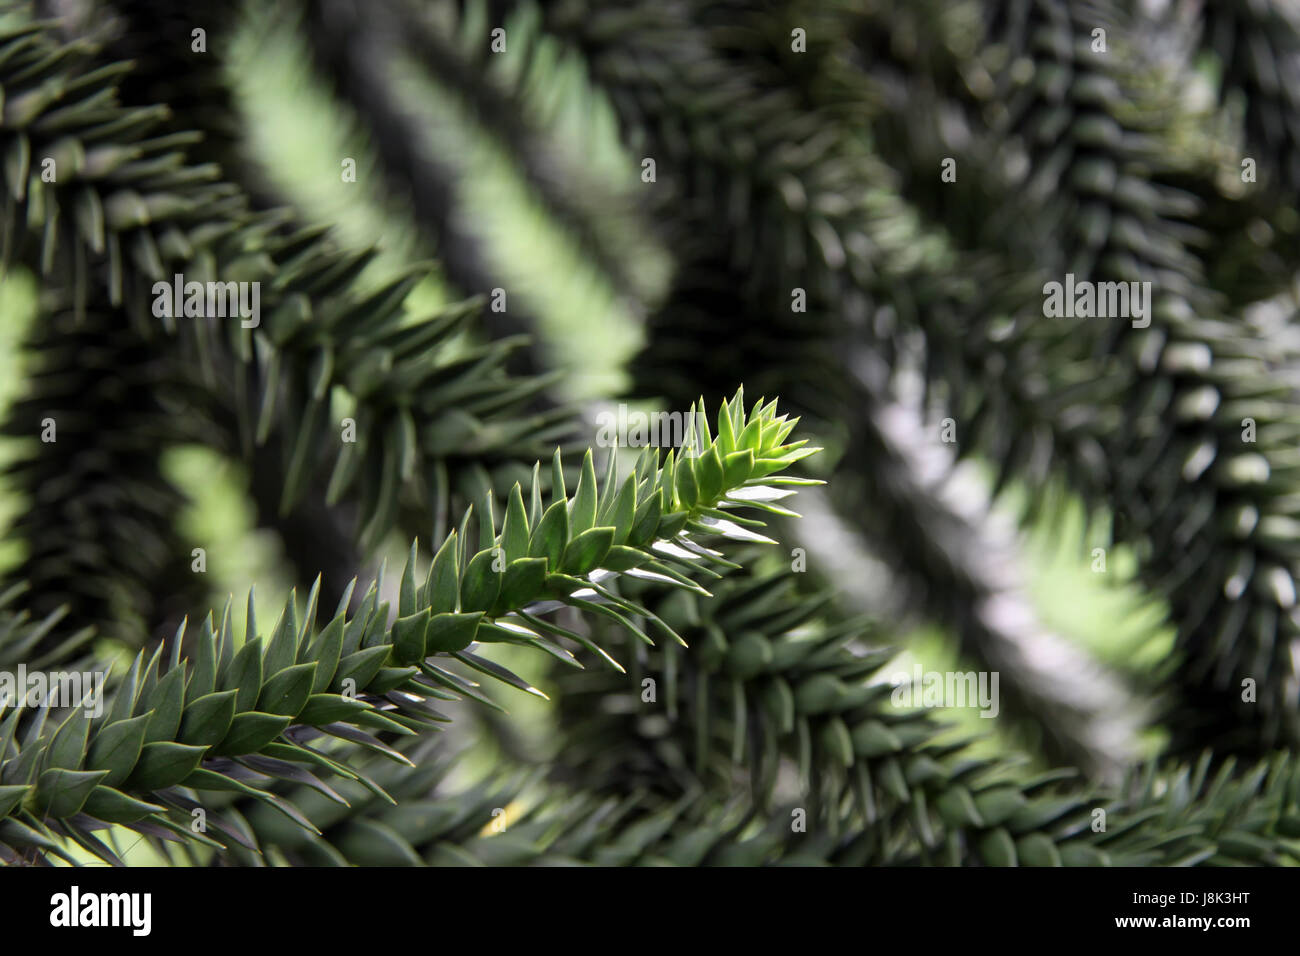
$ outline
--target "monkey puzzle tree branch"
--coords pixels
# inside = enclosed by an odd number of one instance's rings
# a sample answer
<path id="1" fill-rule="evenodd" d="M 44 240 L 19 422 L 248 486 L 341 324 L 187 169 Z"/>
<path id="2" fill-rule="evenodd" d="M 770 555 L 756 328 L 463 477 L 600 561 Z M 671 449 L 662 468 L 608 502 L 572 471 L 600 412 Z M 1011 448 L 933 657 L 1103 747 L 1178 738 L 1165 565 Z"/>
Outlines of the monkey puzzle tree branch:
<path id="1" fill-rule="evenodd" d="M 475 644 L 501 642 L 533 647 L 580 667 L 560 640 L 573 641 L 621 667 L 597 645 L 546 617 L 562 604 L 615 622 L 650 643 L 633 617 L 645 618 L 673 640 L 682 639 L 657 616 L 612 589 L 612 578 L 625 573 L 696 593 L 709 593 L 676 568 L 725 558 L 695 541 L 701 534 L 745 541 L 766 540 L 750 529 L 763 523 L 736 515 L 736 508 L 774 509 L 766 501 L 780 487 L 809 483 L 779 473 L 816 450 L 785 441 L 795 424 L 761 401 L 746 415 L 741 393 L 717 415 L 717 438 L 711 435 L 700 408 L 692 438 L 698 457 L 668 455 L 660 468 L 658 450 L 646 449 L 633 473 L 617 484 L 613 461 L 604 482 L 597 482 L 589 450 L 573 497 L 565 497 L 561 454 L 554 457 L 551 500 L 544 510 L 539 468 L 535 467 L 528 508 L 517 484 L 498 528 L 489 499 L 476 536 L 470 526 L 472 510 L 442 544 L 422 581 L 417 574 L 415 543 L 402 576 L 394 622 L 376 580 L 352 615 L 346 593 L 329 624 L 317 627 L 318 587 L 313 588 L 301 617 L 292 592 L 266 645 L 258 634 L 251 593 L 243 645 L 236 647 L 229 602 L 218 628 L 209 616 L 187 655 L 179 633 L 165 668 L 160 647 L 148 657 L 140 651 L 106 712 L 102 701 L 62 701 L 71 709 L 56 729 L 46 731 L 47 706 L 41 706 L 18 739 L 19 719 L 31 701 L 19 699 L 0 728 L 0 853 L 13 860 L 26 851 L 66 857 L 57 840 L 67 838 L 109 862 L 119 862 L 93 831 L 118 822 L 153 836 L 190 834 L 183 821 L 196 803 L 185 791 L 225 790 L 262 800 L 309 830 L 313 827 L 293 806 L 262 786 L 268 778 L 305 780 L 327 794 L 335 792 L 305 767 L 373 783 L 308 743 L 323 734 L 407 762 L 369 731 L 415 734 L 448 719 L 431 702 L 481 696 L 473 683 L 442 666 L 451 660 L 524 691 L 541 694 L 526 681 L 471 649 Z M 243 844 L 246 835 L 229 826 L 224 834 Z M 197 842 L 222 846 L 204 835 Z"/>

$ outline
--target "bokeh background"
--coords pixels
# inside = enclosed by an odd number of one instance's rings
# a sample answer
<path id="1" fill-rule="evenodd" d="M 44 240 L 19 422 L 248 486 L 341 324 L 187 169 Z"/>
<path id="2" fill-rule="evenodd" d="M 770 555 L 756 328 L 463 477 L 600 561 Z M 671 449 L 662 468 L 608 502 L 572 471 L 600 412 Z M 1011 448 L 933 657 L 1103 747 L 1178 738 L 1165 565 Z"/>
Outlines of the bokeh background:
<path id="1" fill-rule="evenodd" d="M 1276 350 L 1277 389 L 1289 393 L 1289 334 L 1269 332 L 1294 305 L 1294 176 L 1296 13 L 1285 4 L 972 3 L 623 3 L 598 15 L 579 4 L 379 3 L 197 5 L 185 12 L 146 2 L 55 4 L 68 32 L 107 36 L 144 66 L 125 92 L 172 102 L 175 124 L 206 129 L 192 156 L 230 166 L 260 205 L 291 207 L 303 221 L 328 225 L 342 248 L 379 250 L 355 281 L 372 290 L 420 262 L 430 266 L 406 303 L 418 315 L 503 288 L 510 304 L 502 315 L 485 308 L 477 333 L 493 339 L 523 330 L 534 338 L 518 355 L 521 371 L 558 371 L 544 401 L 574 409 L 577 446 L 595 443 L 595 414 L 625 401 L 638 411 L 679 410 L 698 393 L 711 403 L 739 385 L 792 398 L 824 455 L 808 467 L 832 489 L 809 494 L 799 527 L 780 525 L 781 555 L 805 547 L 812 576 L 851 610 L 870 614 L 900 655 L 885 672 L 987 669 L 1002 660 L 1004 693 L 1027 694 L 990 722 L 969 708 L 944 714 L 977 754 L 1023 753 L 1032 769 L 1075 763 L 1099 781 L 1162 753 L 1179 730 L 1160 711 L 1182 613 L 1139 571 L 1160 540 L 1115 531 L 1129 516 L 1037 446 L 1039 427 L 1002 405 L 997 379 L 961 381 L 946 348 L 967 346 L 991 367 L 1016 336 L 1075 339 L 1035 354 L 1060 360 L 1060 381 L 1137 364 L 1138 332 L 1068 330 L 1032 313 L 1039 298 L 981 291 L 1080 272 L 1194 286 L 1186 301 L 1215 303 L 1227 325 Z M 177 493 L 175 539 L 208 554 L 195 620 L 233 595 L 237 629 L 254 584 L 259 620 L 274 620 L 289 588 L 311 582 L 292 523 L 267 522 L 247 458 L 200 437 L 158 449 L 161 474 Z M 471 784 L 514 762 L 547 767 L 563 744 L 558 704 L 518 694 L 504 716 L 468 711 L 445 732 L 457 782 Z M 33 393 L 40 280 L 16 263 L 0 283 L 0 417 Z M 104 598 L 96 652 L 119 657 L 174 630 L 179 610 L 162 599 L 142 610 L 123 589 Z M 22 579 L 32 562 L 32 489 L 0 473 L 0 578 Z M 817 316 L 793 312 L 771 292 L 732 286 L 774 260 L 790 271 L 753 281 L 791 289 L 807 274 Z M 409 541 L 402 527 L 354 554 L 361 578 L 403 561 Z M 0 444 L 0 465 L 20 465 L 37 447 L 10 427 Z M 520 673 L 539 673 L 533 651 L 498 645 L 490 656 Z M 1173 476 L 1198 437 L 1178 427 L 1163 454 Z M 948 301 L 917 294 L 949 283 L 977 321 L 957 310 L 926 324 Z M 207 55 L 192 71 L 183 38 L 210 18 Z M 1155 405 L 1106 406 L 1093 417 L 1169 418 Z M 1258 154 L 1262 187 L 1240 181 L 1241 156 Z M 341 388 L 331 398 L 331 419 L 345 418 L 354 402 Z M 855 292 L 838 301 L 820 284 L 823 271 Z M 207 88 L 215 70 L 224 89 L 220 124 Z M 1218 589 L 1222 562 L 1205 557 L 1206 586 Z M 562 700 L 562 683 L 542 670 L 535 683 Z M 943 181 L 941 160 L 956 156 L 957 182 Z M 1172 496 L 1164 507 L 1190 510 L 1201 498 Z M 783 214 L 807 229 L 787 243 Z M 1092 24 L 1108 31 L 1109 48 L 1098 54 Z M 960 440 L 943 441 L 943 420 L 953 417 Z M 645 157 L 656 159 L 656 181 L 643 179 Z M 1145 368 L 1132 386 L 1158 390 Z M 883 452 L 861 436 L 884 435 Z M 354 159 L 355 183 L 339 174 Z"/>

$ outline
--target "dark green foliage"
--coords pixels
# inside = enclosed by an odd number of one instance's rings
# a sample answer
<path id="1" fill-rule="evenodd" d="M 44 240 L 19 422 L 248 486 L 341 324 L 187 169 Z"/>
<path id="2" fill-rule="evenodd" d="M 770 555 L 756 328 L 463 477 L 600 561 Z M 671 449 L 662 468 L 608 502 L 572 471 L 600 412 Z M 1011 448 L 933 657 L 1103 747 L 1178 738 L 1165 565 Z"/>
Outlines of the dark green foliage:
<path id="1" fill-rule="evenodd" d="M 106 708 L 68 708 L 54 725 L 44 705 L 20 728 L 31 700 L 12 706 L 0 729 L 0 854 L 13 861 L 26 851 L 59 853 L 56 840 L 64 836 L 111 863 L 118 859 L 91 831 L 115 822 L 149 833 L 186 833 L 187 792 L 232 791 L 266 802 L 299 825 L 312 829 L 297 809 L 269 790 L 249 783 L 235 764 L 263 777 L 308 782 L 329 795 L 334 792 L 306 769 L 307 765 L 360 781 L 382 795 L 380 786 L 307 743 L 322 734 L 410 763 L 371 732 L 406 735 L 432 730 L 448 719 L 431 702 L 477 696 L 474 684 L 443 665 L 453 661 L 522 690 L 545 696 L 512 672 L 468 649 L 472 645 L 504 642 L 534 647 L 574 666 L 582 666 L 556 639 L 574 635 L 548 618 L 549 602 L 604 616 L 650 642 L 631 617 L 648 617 L 670 640 L 682 640 L 662 619 L 612 590 L 611 575 L 642 575 L 691 592 L 708 593 L 677 570 L 715 553 L 694 542 L 699 532 L 752 541 L 756 536 L 735 522 L 762 524 L 720 509 L 746 507 L 745 494 L 809 482 L 779 473 L 816 450 L 783 441 L 795 424 L 775 415 L 775 403 L 759 403 L 746 415 L 742 393 L 720 407 L 717 437 L 696 435 L 697 457 L 667 458 L 659 469 L 657 449 L 646 449 L 635 471 L 617 492 L 609 482 L 598 485 L 588 450 L 574 494 L 566 499 L 558 483 L 549 508 L 568 515 L 565 523 L 529 522 L 517 485 L 499 533 L 490 514 L 473 546 L 466 521 L 443 542 L 425 577 L 417 574 L 417 546 L 411 546 L 392 623 L 377 580 L 350 615 L 346 594 L 329 623 L 317 627 L 318 587 L 312 587 L 302 616 L 292 593 L 269 638 L 259 634 L 250 596 L 246 630 L 238 647 L 228 603 L 219 626 L 208 616 L 189 653 L 182 656 L 184 624 L 171 643 L 170 664 L 162 664 L 163 647 L 138 654 Z M 20 621 L 4 635 L 6 643 L 27 648 L 33 637 Z M 727 481 L 709 479 L 710 461 L 737 462 Z M 238 843 L 249 839 L 233 826 L 220 827 Z M 580 642 L 620 666 L 585 637 Z M 224 849 L 222 842 L 199 837 L 198 842 Z M 529 558 L 524 550 L 560 557 Z M 680 488 L 699 489 L 684 500 Z"/>
<path id="2" fill-rule="evenodd" d="M 1300 93 L 1297 82 L 1297 58 L 1300 54 L 1300 17 L 1292 6 L 1272 0 L 1247 0 L 1241 3 L 1216 0 L 1206 4 L 1206 16 L 1200 32 L 1200 44 L 1218 57 L 1221 74 L 1221 95 L 1239 97 L 1239 106 L 1245 113 L 1245 135 L 1250 154 L 1259 160 L 1266 174 L 1293 191 L 1300 189 Z"/>
<path id="3" fill-rule="evenodd" d="M 420 269 L 359 295 L 352 284 L 372 253 L 338 251 L 317 228 L 296 228 L 280 214 L 251 214 L 237 188 L 220 181 L 216 167 L 187 165 L 182 147 L 197 138 L 187 134 L 149 136 L 165 116 L 156 108 L 113 107 L 113 85 L 125 65 L 100 67 L 79 48 L 54 46 L 46 38 L 15 30 L 6 43 L 5 66 L 13 80 L 0 79 L 8 103 L 3 132 L 11 226 L 26 223 L 25 261 L 45 274 L 65 276 L 78 315 L 91 295 L 127 306 L 124 314 L 141 335 L 175 338 L 168 350 L 183 357 L 187 371 L 233 408 L 238 442 L 247 456 L 273 436 L 280 441 L 281 512 L 297 505 L 317 467 L 333 468 L 327 493 L 334 499 L 350 490 L 359 496 L 363 543 L 374 544 L 395 520 L 403 489 L 421 479 L 417 500 L 446 521 L 449 493 L 478 493 L 481 470 L 544 452 L 566 428 L 562 412 L 512 413 L 545 385 L 545 380 L 512 380 L 501 372 L 502 361 L 519 342 L 460 348 L 472 303 L 412 323 L 401 305 Z M 152 284 L 178 272 L 189 281 L 262 281 L 264 322 L 256 339 L 240 324 L 154 317 Z M 357 442 L 345 444 L 328 410 L 334 386 L 356 397 Z M 64 170 L 55 184 L 43 183 L 30 158 L 54 154 Z"/>
<path id="4" fill-rule="evenodd" d="M 129 827 L 174 861 L 195 864 L 1220 865 L 1300 863 L 1300 707 L 1296 687 L 1296 338 L 1287 327 L 1300 233 L 1299 20 L 1275 0 L 1207 3 L 1201 18 L 1110 0 L 527 1 L 343 0 L 285 4 L 261 21 L 300 29 L 320 88 L 359 127 L 380 181 L 437 259 L 372 282 L 376 250 L 351 248 L 281 197 L 252 154 L 229 70 L 246 14 L 230 3 L 0 2 L 0 260 L 38 277 L 42 297 L 3 434 L 18 439 L 5 478 L 23 510 L 10 527 L 20 563 L 0 597 L 0 668 L 103 670 L 117 653 L 102 711 L 0 702 L 0 858 L 9 863 L 119 859 L 109 826 Z M 405 80 L 463 112 L 473 135 L 495 146 L 595 276 L 646 321 L 627 396 L 688 410 L 694 431 L 681 448 L 627 458 L 588 448 L 591 410 L 562 405 L 526 294 L 503 313 L 483 306 L 506 272 L 462 202 L 477 170 L 412 102 Z M 1166 608 L 1174 650 L 1131 687 L 1042 623 L 1027 597 L 1017 540 L 989 515 L 1007 487 L 1025 492 L 1024 525 L 1038 521 L 1063 487 L 1136 558 L 1136 582 Z M 276 530 L 306 602 L 291 594 L 271 631 L 211 613 L 177 526 L 185 499 L 162 475 L 166 452 L 190 443 L 240 461 L 259 525 Z M 1029 763 L 952 727 L 953 715 L 897 703 L 890 663 L 915 622 L 938 625 L 965 666 L 1001 674 L 1006 732 L 1031 750 Z M 598 184 L 551 128 L 556 102 L 581 73 L 588 108 L 609 106 L 626 159 L 657 173 L 622 190 Z M 1150 282 L 1149 322 L 1047 316 L 1044 284 L 1069 274 L 1097 282 Z M 260 321 L 159 311 L 154 282 L 260 282 Z M 555 700 L 553 736 L 538 753 L 480 680 Z M 883 608 L 830 558 L 840 541 L 885 565 Z M 812 463 L 815 521 L 785 508 L 808 448 L 795 423 L 828 451 Z M 400 576 L 354 588 L 388 540 L 415 538 Z M 675 268 L 659 290 L 634 260 L 639 231 L 664 244 Z M 413 316 L 408 294 L 435 273 L 468 299 Z M 1139 717 L 1170 737 L 1158 759 L 1133 763 Z M 465 728 L 480 731 L 487 774 L 464 784 Z M 545 652 L 553 666 L 537 682 L 514 673 L 516 647 Z M 988 464 L 989 487 L 951 468 L 960 459 Z M 206 52 L 190 49 L 193 24 L 206 28 Z"/>
<path id="5" fill-rule="evenodd" d="M 26 497 L 26 509 L 10 530 L 29 550 L 23 562 L 28 607 L 40 617 L 66 605 L 74 629 L 94 625 L 104 635 L 121 639 L 131 634 L 164 637 L 193 605 L 206 597 L 189 568 L 189 547 L 177 537 L 176 524 L 183 497 L 160 473 L 159 456 L 169 445 L 199 440 L 205 431 L 202 395 L 173 362 L 123 326 L 121 313 L 91 312 L 78 324 L 67 309 L 40 316 L 37 332 L 27 343 L 32 363 L 30 392 L 10 409 L 4 432 L 29 444 L 41 442 L 40 453 L 23 455 L 10 467 L 9 480 Z M 56 631 L 45 640 L 46 647 L 61 633 Z"/>

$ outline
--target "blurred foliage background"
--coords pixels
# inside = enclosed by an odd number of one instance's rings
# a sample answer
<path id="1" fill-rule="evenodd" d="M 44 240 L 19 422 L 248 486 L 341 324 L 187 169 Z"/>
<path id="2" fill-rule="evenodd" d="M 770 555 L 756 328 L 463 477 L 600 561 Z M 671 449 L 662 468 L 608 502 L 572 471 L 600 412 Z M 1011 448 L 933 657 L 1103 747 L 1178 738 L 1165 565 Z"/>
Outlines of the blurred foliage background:
<path id="1" fill-rule="evenodd" d="M 552 359 L 567 371 L 557 387 L 569 399 L 613 399 L 625 394 L 626 369 L 643 337 L 637 318 L 568 238 L 564 225 L 531 200 L 508 155 L 477 127 L 453 92 L 409 66 L 405 76 L 439 151 L 453 153 L 467 176 L 458 195 L 510 293 L 518 290 L 539 322 L 537 331 Z M 347 244 L 381 249 L 368 280 L 377 283 L 413 261 L 433 256 L 377 172 L 358 119 L 333 105 L 324 84 L 314 76 L 299 26 L 254 5 L 240 18 L 228 67 L 253 156 L 282 194 L 330 225 Z M 1052 512 L 1040 515 L 1028 535 L 1025 564 L 1035 607 L 1054 628 L 1118 666 L 1133 659 L 1153 636 L 1138 613 L 1128 558 L 1110 558 L 1107 575 L 1095 575 L 1077 500 L 1063 495 Z M 186 495 L 183 533 L 210 555 L 208 584 L 217 610 L 228 595 L 243 595 L 255 584 L 260 593 L 259 615 L 273 620 L 291 582 L 285 575 L 275 531 L 256 528 L 238 462 L 200 445 L 171 449 L 165 459 L 166 476 Z M 640 185 L 640 167 L 621 145 L 613 118 L 579 69 L 553 74 L 554 137 L 570 147 L 568 174 L 577 182 L 599 177 L 629 190 Z M 22 390 L 20 344 L 36 311 L 36 282 L 20 270 L 12 270 L 4 284 L 3 403 Z M 927 670 L 952 671 L 958 662 L 950 637 L 940 629 L 916 634 L 908 644 Z M 646 235 L 625 265 L 646 272 L 663 293 L 669 252 Z M 444 284 L 430 278 L 412 293 L 421 309 L 455 301 Z M 357 184 L 340 183 L 338 156 L 358 159 Z M 6 540 L 5 569 L 21 568 L 21 542 Z M 525 48 L 506 46 L 501 69 L 517 70 Z M 546 703 L 525 701 L 521 726 L 533 725 Z M 389 560 L 399 561 L 406 546 L 396 533 L 385 548 Z M 636 404 L 648 412 L 674 410 L 661 400 Z M 11 489 L 0 501 L 6 512 L 22 505 Z M 490 760 L 483 748 L 470 748 L 467 758 Z M 983 729 L 972 711 L 972 729 Z"/>
<path id="2" fill-rule="evenodd" d="M 1284 730 L 1241 725 L 1198 698 L 1165 700 L 1201 647 L 1215 645 L 1235 681 L 1244 657 L 1294 710 L 1293 677 L 1275 669 L 1289 641 L 1291 598 L 1277 619 L 1236 602 L 1212 622 L 1184 588 L 1219 590 L 1243 565 L 1214 532 L 1171 533 L 1165 517 L 1236 506 L 1225 482 L 1203 491 L 1189 461 L 1210 428 L 1221 460 L 1238 417 L 1260 418 L 1275 478 L 1291 476 L 1286 439 L 1295 432 L 1289 338 L 1271 318 L 1292 308 L 1296 218 L 1292 204 L 1297 14 L 1284 3 L 965 2 L 528 4 L 414 2 L 194 5 L 182 12 L 143 2 L 52 4 L 64 36 L 108 37 L 107 50 L 140 59 L 132 105 L 171 98 L 176 127 L 206 131 L 190 155 L 220 164 L 263 207 L 290 207 L 303 222 L 326 224 L 342 250 L 378 249 L 354 287 L 376 290 L 418 262 L 431 265 L 405 299 L 411 314 L 435 313 L 498 287 L 509 295 L 506 313 L 481 312 L 484 337 L 533 336 L 516 357 L 519 372 L 557 371 L 543 402 L 574 410 L 573 448 L 594 445 L 596 412 L 625 401 L 642 410 L 678 410 L 700 393 L 711 403 L 738 386 L 791 400 L 826 457 L 809 470 L 830 483 L 798 521 L 774 526 L 782 545 L 754 566 L 781 575 L 792 547 L 806 548 L 810 577 L 899 651 L 872 681 L 903 671 L 1001 670 L 1009 703 L 994 722 L 967 708 L 943 712 L 953 738 L 979 736 L 963 753 L 991 761 L 1020 753 L 1024 776 L 1076 764 L 1091 783 L 1113 787 L 1128 769 L 1213 752 L 1257 757 L 1291 745 Z M 181 495 L 175 530 L 182 566 L 195 546 L 209 558 L 191 623 L 235 596 L 233 624 L 243 630 L 242 596 L 255 585 L 257 619 L 274 622 L 286 592 L 330 568 L 304 568 L 293 525 L 267 521 L 242 451 L 217 442 L 169 441 L 159 456 L 161 475 Z M 473 787 L 522 765 L 602 793 L 601 740 L 619 761 L 617 726 L 584 729 L 601 689 L 550 671 L 532 681 L 554 699 L 511 694 L 505 715 L 462 705 L 439 745 L 449 787 Z M 1158 311 L 1149 338 L 1098 319 L 1085 335 L 1034 314 L 1042 297 L 1013 291 L 1070 270 L 1103 278 L 1156 278 Z M 0 284 L 0 415 L 29 393 L 42 279 L 18 261 Z M 116 628 L 100 630 L 95 653 L 117 656 L 176 628 L 171 607 L 131 608 L 115 597 Z M 1290 567 L 1295 543 L 1281 523 L 1241 545 L 1258 580 Z M 399 521 L 355 557 L 361 579 L 404 561 L 411 524 Z M 21 580 L 32 557 L 27 528 L 0 543 L 0 573 Z M 30 489 L 0 474 L 0 522 L 28 513 Z M 496 644 L 486 656 L 521 674 L 537 673 L 535 650 Z M 1182 413 L 1207 381 L 1224 393 L 1220 418 Z M 626 739 L 628 774 L 642 793 L 636 748 L 676 766 L 638 730 Z M 1178 347 L 1205 342 L 1214 363 L 1172 367 Z M 781 290 L 806 281 L 813 314 L 791 313 Z M 1243 186 L 1236 172 L 1244 154 L 1258 155 L 1264 187 Z M 0 464 L 31 454 L 29 437 L 0 442 Z M 356 399 L 339 388 L 330 397 L 332 420 L 348 415 Z M 939 440 L 941 419 L 951 414 L 962 437 L 954 449 Z M 545 806 L 547 785 L 528 784 L 518 804 Z M 193 26 L 207 29 L 206 54 L 183 46 Z M 941 159 L 957 156 L 957 182 L 942 181 Z M 1289 487 L 1269 485 L 1261 495 L 1289 503 Z M 1269 373 L 1272 392 L 1237 388 Z M 657 159 L 658 181 L 642 180 L 645 156 Z M 340 179 L 341 160 L 356 160 L 355 183 Z M 1263 642 L 1262 658 L 1225 649 Z M 1153 800 L 1180 789 L 1147 783 Z M 1212 313 L 1225 325 L 1197 339 Z M 1090 437 L 1109 463 L 1092 467 Z M 202 98 L 215 82 L 229 101 Z"/>

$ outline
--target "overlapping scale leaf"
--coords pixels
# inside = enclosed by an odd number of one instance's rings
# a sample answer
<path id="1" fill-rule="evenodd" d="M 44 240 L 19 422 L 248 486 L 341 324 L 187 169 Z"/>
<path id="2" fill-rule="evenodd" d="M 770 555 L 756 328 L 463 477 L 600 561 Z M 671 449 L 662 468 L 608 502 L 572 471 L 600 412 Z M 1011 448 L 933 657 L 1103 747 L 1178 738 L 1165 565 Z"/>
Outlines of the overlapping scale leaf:
<path id="1" fill-rule="evenodd" d="M 1010 758 L 973 756 L 945 722 L 945 712 L 896 705 L 887 667 L 895 652 L 877 647 L 876 628 L 838 616 L 825 595 L 799 595 L 791 572 L 730 574 L 715 586 L 711 602 L 684 593 L 651 604 L 688 639 L 688 650 L 670 645 L 634 656 L 630 681 L 595 671 L 568 679 L 560 713 L 571 739 L 561 759 L 566 779 L 582 779 L 595 793 L 616 798 L 653 792 L 664 800 L 708 801 L 692 794 L 713 792 L 719 800 L 747 783 L 760 819 L 789 826 L 791 806 L 802 810 L 809 833 L 843 850 L 842 862 L 970 865 L 1169 865 L 1177 863 L 1274 863 L 1296 859 L 1300 800 L 1300 764 L 1284 753 L 1238 773 L 1231 762 L 1212 773 L 1209 754 L 1193 765 L 1146 766 L 1112 788 L 1087 786 L 1071 769 L 1033 776 Z M 780 771 L 784 765 L 797 769 L 797 795 Z M 641 696 L 648 677 L 656 683 L 654 700 Z"/>
<path id="2" fill-rule="evenodd" d="M 187 152 L 195 136 L 161 132 L 165 109 L 116 105 L 114 87 L 130 65 L 100 66 L 92 45 L 63 45 L 50 25 L 23 25 L 21 4 L 0 39 L 0 88 L 6 107 L 0 118 L 0 155 L 8 157 L 5 260 L 18 256 L 46 277 L 75 276 L 70 292 L 79 312 L 94 298 L 122 307 L 143 335 L 162 331 L 178 339 L 171 348 L 220 402 L 236 401 L 244 448 L 275 437 L 283 463 L 282 510 L 292 510 L 319 469 L 329 476 L 330 498 L 351 494 L 360 499 L 362 543 L 373 546 L 391 526 L 406 495 L 438 510 L 448 492 L 465 494 L 482 468 L 516 470 L 519 463 L 540 454 L 572 429 L 568 409 L 527 410 L 547 381 L 507 376 L 503 364 L 519 341 L 467 345 L 480 302 L 471 301 L 414 319 L 403 308 L 407 293 L 428 268 L 415 268 L 370 291 L 354 281 L 374 253 L 344 251 L 317 227 L 300 227 L 282 213 L 253 213 L 239 188 L 222 181 L 215 165 L 194 165 Z M 259 315 L 195 316 L 188 288 L 177 311 L 173 287 L 179 274 L 185 283 L 257 283 Z M 345 393 L 358 401 L 350 423 L 333 420 L 330 398 Z M 71 157 L 48 182 L 32 157 Z"/>
<path id="3" fill-rule="evenodd" d="M 177 809 L 185 791 L 232 790 L 263 800 L 297 825 L 305 825 L 301 812 L 269 791 L 249 784 L 241 766 L 265 778 L 308 779 L 321 792 L 329 789 L 301 764 L 319 767 L 324 756 L 302 746 L 304 728 L 405 761 L 374 732 L 408 734 L 433 729 L 446 718 L 431 704 L 474 694 L 438 660 L 444 657 L 520 689 L 540 694 L 531 684 L 472 649 L 477 643 L 508 642 L 537 647 L 568 663 L 579 663 L 557 638 L 593 644 L 546 618 L 550 609 L 563 603 L 617 622 L 649 642 L 633 617 L 648 619 L 675 636 L 656 615 L 610 588 L 612 572 L 598 567 L 618 542 L 629 575 L 642 566 L 665 568 L 660 578 L 687 590 L 699 588 L 665 562 L 691 565 L 701 556 L 717 554 L 696 544 L 685 527 L 733 488 L 661 512 L 639 548 L 627 545 L 638 494 L 667 500 L 666 474 L 646 461 L 617 494 L 601 495 L 589 450 L 574 494 L 551 505 L 586 530 L 570 537 L 569 523 L 539 521 L 535 532 L 552 536 L 534 557 L 525 556 L 535 539 L 516 487 L 497 533 L 489 501 L 477 551 L 469 552 L 471 513 L 443 543 L 422 580 L 417 571 L 418 547 L 413 543 L 399 584 L 397 613 L 390 627 L 388 603 L 379 600 L 382 580 L 375 581 L 351 615 L 346 598 L 327 625 L 317 628 L 318 580 L 301 611 L 292 592 L 268 638 L 258 634 L 251 598 L 243 643 L 237 649 L 228 609 L 219 627 L 206 618 L 188 655 L 182 656 L 185 626 L 172 640 L 170 659 L 163 661 L 163 647 L 137 656 L 105 711 L 94 717 L 73 709 L 57 728 L 45 728 L 45 711 L 33 720 L 21 745 L 6 740 L 0 748 L 0 785 L 25 789 L 6 791 L 17 845 L 43 849 L 36 837 L 21 838 L 28 828 L 45 839 L 89 839 L 76 815 L 87 802 L 118 818 L 139 811 L 141 832 L 183 829 Z M 773 403 L 758 403 L 748 417 L 757 477 L 736 475 L 738 489 L 760 481 L 794 481 L 775 473 L 815 450 L 782 442 L 788 432 Z M 601 498 L 623 518 L 618 525 L 594 526 Z M 734 443 L 723 438 L 705 448 L 706 455 L 730 454 Z M 355 778 L 345 765 L 329 762 L 330 771 Z M 653 547 L 671 547 L 670 557 L 654 558 Z M 677 467 L 693 468 L 689 455 Z"/>

